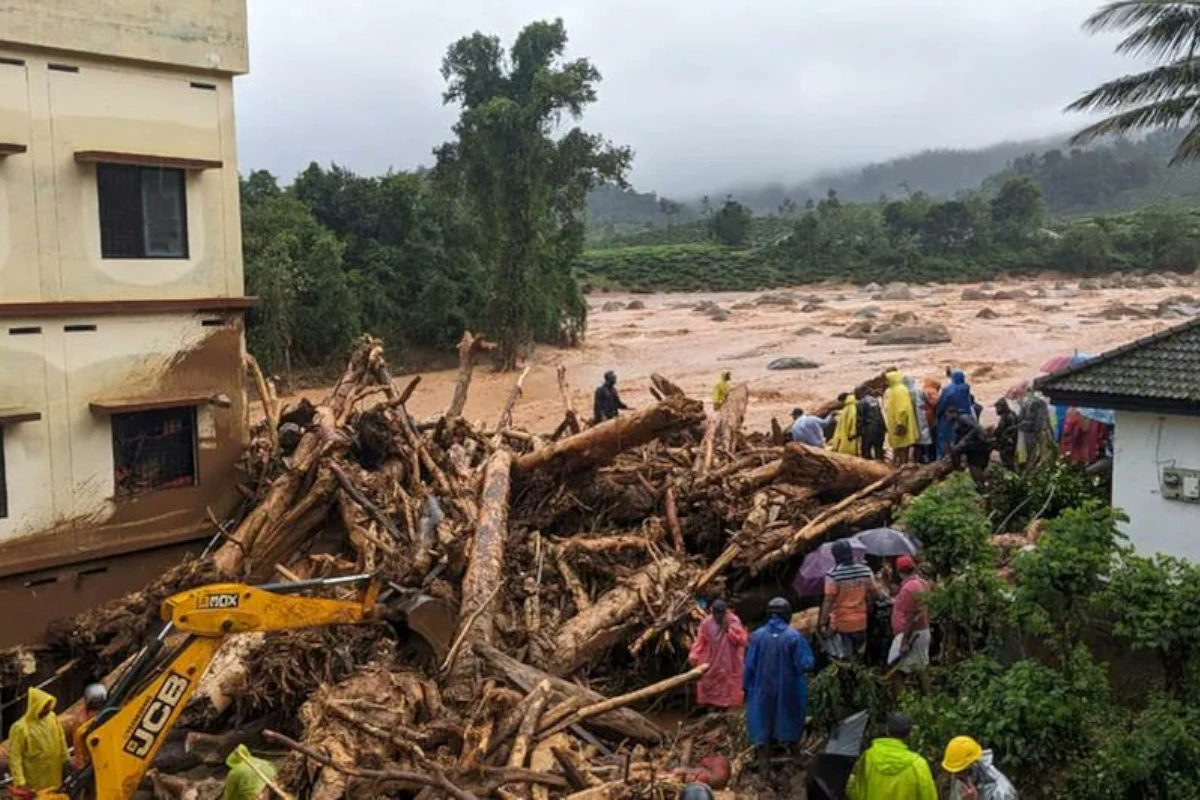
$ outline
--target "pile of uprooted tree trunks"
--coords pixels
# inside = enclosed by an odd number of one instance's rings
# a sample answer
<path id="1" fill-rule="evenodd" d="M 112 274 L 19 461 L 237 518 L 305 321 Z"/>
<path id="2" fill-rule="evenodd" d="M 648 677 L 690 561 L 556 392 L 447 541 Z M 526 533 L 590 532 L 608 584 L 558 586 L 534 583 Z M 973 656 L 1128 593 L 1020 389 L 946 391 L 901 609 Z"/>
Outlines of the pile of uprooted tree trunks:
<path id="1" fill-rule="evenodd" d="M 353 626 L 230 636 L 144 786 L 148 797 L 206 797 L 220 791 L 213 769 L 237 742 L 268 752 L 289 751 L 278 779 L 278 795 L 325 800 L 398 796 L 617 798 L 660 794 L 682 785 L 685 764 L 707 745 L 737 748 L 730 736 L 704 736 L 681 727 L 665 730 L 644 713 L 655 702 L 680 693 L 705 670 L 687 666 L 686 654 L 701 614 L 697 599 L 722 595 L 736 602 L 753 587 L 786 583 L 806 551 L 830 537 L 889 520 L 902 501 L 948 473 L 946 463 L 895 470 L 887 465 L 782 442 L 782 436 L 742 432 L 749 391 L 737 386 L 716 416 L 663 377 L 654 375 L 655 405 L 592 427 L 581 426 L 561 370 L 564 423 L 544 437 L 511 425 L 524 373 L 492 426 L 462 418 L 474 358 L 487 344 L 466 334 L 460 347 L 460 378 L 452 407 L 438 419 L 415 420 L 404 406 L 420 380 L 394 381 L 377 340 L 361 340 L 325 402 L 281 410 L 271 387 L 251 365 L 266 412 L 243 462 L 244 509 L 233 521 L 214 521 L 223 533 L 204 556 L 171 570 L 145 589 L 64 624 L 48 653 L 111 679 L 158 626 L 158 603 L 174 591 L 218 580 L 279 581 L 367 572 L 381 577 L 393 598 L 432 598 L 451 610 L 440 646 L 415 650 L 394 618 Z M 77 718 L 78 704 L 64 714 L 69 725 Z"/>

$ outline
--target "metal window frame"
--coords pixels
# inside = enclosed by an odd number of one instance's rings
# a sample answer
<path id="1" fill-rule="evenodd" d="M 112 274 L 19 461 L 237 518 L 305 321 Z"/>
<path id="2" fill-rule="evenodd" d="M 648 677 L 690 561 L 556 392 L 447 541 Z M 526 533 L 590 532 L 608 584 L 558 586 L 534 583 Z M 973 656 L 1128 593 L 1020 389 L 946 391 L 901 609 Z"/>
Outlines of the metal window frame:
<path id="1" fill-rule="evenodd" d="M 95 166 L 98 208 L 102 209 L 105 201 L 100 179 L 100 171 L 107 168 L 117 168 L 134 170 L 137 176 L 138 234 L 140 238 L 140 253 L 136 254 L 108 255 L 104 254 L 104 216 L 102 212 L 98 214 L 97 222 L 100 228 L 100 255 L 102 260 L 113 261 L 128 260 L 165 261 L 189 260 L 190 256 L 190 238 L 187 196 L 188 170 L 182 167 L 170 166 L 156 166 L 97 160 Z M 143 189 L 146 172 L 151 170 L 158 172 L 169 170 L 180 174 L 179 192 L 180 214 L 180 222 L 182 234 L 182 255 L 153 255 L 147 253 L 145 194 Z"/>

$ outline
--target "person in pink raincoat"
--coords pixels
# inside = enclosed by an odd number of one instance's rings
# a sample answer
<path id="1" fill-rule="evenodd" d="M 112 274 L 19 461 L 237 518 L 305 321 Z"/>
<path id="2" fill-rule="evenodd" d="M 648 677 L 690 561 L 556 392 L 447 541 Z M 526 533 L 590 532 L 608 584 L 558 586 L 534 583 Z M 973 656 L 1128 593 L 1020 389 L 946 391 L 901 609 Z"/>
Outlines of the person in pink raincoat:
<path id="1" fill-rule="evenodd" d="M 696 692 L 698 704 L 722 708 L 740 707 L 744 701 L 742 682 L 745 651 L 748 640 L 748 633 L 738 617 L 723 600 L 715 600 L 711 607 L 711 613 L 703 622 L 688 657 L 690 663 L 694 666 L 705 663 L 710 665 L 708 671 L 698 680 Z"/>

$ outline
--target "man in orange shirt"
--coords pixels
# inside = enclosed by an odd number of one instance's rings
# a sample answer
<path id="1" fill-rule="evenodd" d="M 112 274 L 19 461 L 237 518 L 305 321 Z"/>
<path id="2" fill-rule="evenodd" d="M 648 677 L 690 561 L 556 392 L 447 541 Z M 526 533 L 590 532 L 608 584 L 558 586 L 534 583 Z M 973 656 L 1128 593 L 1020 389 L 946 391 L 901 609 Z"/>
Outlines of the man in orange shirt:
<path id="1" fill-rule="evenodd" d="M 869 567 L 854 562 L 852 547 L 848 541 L 840 540 L 833 543 L 831 550 L 837 565 L 826 575 L 824 595 L 818 626 L 825 638 L 826 651 L 832 658 L 846 660 L 856 659 L 865 647 L 869 613 L 869 604 L 882 594 Z"/>

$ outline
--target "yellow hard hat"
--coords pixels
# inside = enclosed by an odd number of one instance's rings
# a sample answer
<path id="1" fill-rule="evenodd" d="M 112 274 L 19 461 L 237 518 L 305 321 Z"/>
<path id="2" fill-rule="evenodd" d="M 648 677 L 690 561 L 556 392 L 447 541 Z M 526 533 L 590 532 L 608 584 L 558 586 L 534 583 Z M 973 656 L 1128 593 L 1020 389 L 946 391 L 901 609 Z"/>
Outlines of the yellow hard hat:
<path id="1" fill-rule="evenodd" d="M 983 751 L 981 745 L 975 740 L 968 736 L 959 736 L 952 739 L 946 747 L 942 767 L 949 773 L 959 773 L 967 769 L 981 757 Z"/>

